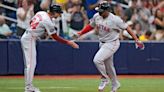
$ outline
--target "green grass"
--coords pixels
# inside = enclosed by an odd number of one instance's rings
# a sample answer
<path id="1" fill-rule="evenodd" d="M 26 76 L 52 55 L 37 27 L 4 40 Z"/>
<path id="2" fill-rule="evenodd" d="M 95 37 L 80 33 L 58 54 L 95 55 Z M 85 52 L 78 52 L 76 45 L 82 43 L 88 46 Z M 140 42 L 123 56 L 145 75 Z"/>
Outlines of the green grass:
<path id="1" fill-rule="evenodd" d="M 40 88 L 42 92 L 98 92 L 97 90 L 98 82 L 99 84 L 99 79 L 63 79 L 59 80 L 51 79 L 35 79 L 34 82 L 35 85 Z M 164 92 L 164 79 L 151 79 L 149 78 L 145 79 L 121 78 L 120 81 L 122 85 L 119 91 L 117 92 Z M 24 92 L 24 81 L 22 78 L 18 79 L 13 78 L 15 79 L 0 78 L 0 92 Z M 107 87 L 104 92 L 110 92 L 110 87 Z"/>

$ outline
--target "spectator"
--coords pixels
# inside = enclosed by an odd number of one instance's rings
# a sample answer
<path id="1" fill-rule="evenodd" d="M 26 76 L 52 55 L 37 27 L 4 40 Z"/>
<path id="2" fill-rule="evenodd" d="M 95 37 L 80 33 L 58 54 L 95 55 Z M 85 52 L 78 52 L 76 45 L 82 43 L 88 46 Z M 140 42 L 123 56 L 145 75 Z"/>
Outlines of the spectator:
<path id="1" fill-rule="evenodd" d="M 142 41 L 149 41 L 151 37 L 152 33 L 151 31 L 146 31 L 146 33 L 140 36 L 139 35 L 139 40 Z"/>
<path id="2" fill-rule="evenodd" d="M 65 8 L 68 8 L 66 9 L 71 8 L 73 7 L 73 3 L 72 0 L 68 0 L 66 4 L 65 3 Z"/>
<path id="3" fill-rule="evenodd" d="M 64 8 L 65 8 L 65 4 L 69 3 L 67 2 L 71 0 L 54 0 L 55 3 L 60 5 Z"/>
<path id="4" fill-rule="evenodd" d="M 164 13 L 161 12 L 160 9 L 157 9 L 155 13 L 155 16 L 154 23 L 156 27 L 155 38 L 157 40 L 164 40 Z"/>
<path id="5" fill-rule="evenodd" d="M 25 31 L 30 25 L 30 21 L 34 14 L 33 10 L 33 6 L 34 7 L 32 2 L 30 0 L 26 1 L 28 0 L 23 0 L 22 5 L 22 7 L 19 7 L 17 11 L 17 22 L 18 20 L 17 27 L 17 34 L 18 36 L 22 36 Z"/>
<path id="6" fill-rule="evenodd" d="M 142 30 L 142 24 L 140 22 L 136 21 L 134 24 L 134 26 L 133 30 L 135 34 L 139 37 L 140 36 L 144 33 Z"/>
<path id="7" fill-rule="evenodd" d="M 62 11 L 64 12 L 63 13 L 61 17 L 61 21 L 57 22 L 57 23 L 61 24 L 59 25 L 60 29 L 63 29 L 59 31 L 60 34 L 59 35 L 63 37 L 61 34 L 62 34 L 62 30 L 63 30 L 64 38 L 68 39 L 72 39 L 73 38 L 69 35 L 70 31 L 69 33 L 70 28 L 69 30 L 70 24 L 70 22 L 72 17 L 71 17 L 74 10 L 74 4 L 79 1 L 76 0 L 67 0 L 67 2 L 64 7 L 66 9 Z M 80 1 L 79 3 L 81 3 Z"/>
<path id="8" fill-rule="evenodd" d="M 9 27 L 5 22 L 5 21 L 4 17 L 0 15 L 0 39 L 5 39 L 11 35 L 12 35 L 12 32 Z"/>
<path id="9" fill-rule="evenodd" d="M 147 8 L 148 4 L 148 0 L 141 0 L 141 6 L 138 10 L 137 16 L 138 14 L 138 20 L 141 24 L 143 32 L 144 31 L 145 31 L 149 30 L 150 26 L 149 21 L 148 23 L 149 18 L 151 15 L 151 13 L 149 9 Z"/>
<path id="10" fill-rule="evenodd" d="M 69 0 L 54 0 L 55 3 L 62 5 L 66 4 L 68 1 Z"/>
<path id="11" fill-rule="evenodd" d="M 118 3 L 114 6 L 114 10 L 113 10 L 115 15 L 120 16 L 122 19 L 123 17 L 123 13 L 124 13 L 123 9 L 119 3 Z"/>
<path id="12" fill-rule="evenodd" d="M 42 0 L 40 6 L 41 10 L 47 11 L 48 10 L 50 5 L 51 5 L 52 1 L 53 0 Z"/>
<path id="13" fill-rule="evenodd" d="M 70 22 L 71 20 L 71 14 L 72 14 L 74 10 L 73 6 L 74 8 L 74 1 L 72 0 L 68 0 L 68 1 L 65 5 L 65 12 L 64 10 L 63 14 L 67 22 Z"/>
<path id="14" fill-rule="evenodd" d="M 40 7 L 42 0 L 33 0 L 34 2 L 34 13 L 35 15 L 38 11 L 42 11 L 42 8 Z"/>
<path id="15" fill-rule="evenodd" d="M 148 8 L 151 10 L 155 8 L 158 4 L 160 0 L 148 0 Z"/>
<path id="16" fill-rule="evenodd" d="M 160 0 L 159 4 L 154 8 L 156 9 L 160 9 L 162 13 L 163 11 L 164 13 L 164 1 L 162 0 Z"/>
<path id="17" fill-rule="evenodd" d="M 86 9 L 87 13 L 87 15 L 89 19 L 93 17 L 93 16 L 96 12 L 95 7 L 99 6 L 98 5 L 98 1 L 100 0 L 85 0 L 84 5 Z"/>
<path id="18" fill-rule="evenodd" d="M 86 25 L 88 23 L 88 19 L 84 12 L 84 11 L 81 5 L 81 2 L 77 1 L 75 2 L 74 3 L 73 10 L 71 15 L 70 28 L 69 33 L 70 37 L 72 37 L 74 32 L 77 32 L 83 29 L 84 25 Z"/>
<path id="19" fill-rule="evenodd" d="M 22 7 L 22 0 L 18 0 L 17 3 L 17 7 Z"/>
<path id="20" fill-rule="evenodd" d="M 34 14 L 35 14 L 39 11 L 47 11 L 49 7 L 52 2 L 52 0 L 30 0 L 33 2 L 34 6 Z"/>
<path id="21" fill-rule="evenodd" d="M 124 16 L 124 20 L 127 21 L 131 20 L 132 16 L 135 16 L 133 15 L 137 13 L 137 0 L 132 0 L 132 3 L 130 7 L 125 10 Z"/>

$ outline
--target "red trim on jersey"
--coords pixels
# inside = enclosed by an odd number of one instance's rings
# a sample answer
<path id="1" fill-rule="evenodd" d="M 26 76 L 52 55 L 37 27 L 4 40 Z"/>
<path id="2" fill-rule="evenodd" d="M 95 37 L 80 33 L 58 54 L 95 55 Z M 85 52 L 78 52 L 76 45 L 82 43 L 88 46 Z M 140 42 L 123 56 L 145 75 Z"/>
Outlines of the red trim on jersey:
<path id="1" fill-rule="evenodd" d="M 77 33 L 80 35 L 82 35 L 92 30 L 93 29 L 94 29 L 91 25 L 87 24 L 89 25 L 86 25 L 84 29 L 81 29 L 83 30 Z"/>
<path id="2" fill-rule="evenodd" d="M 68 40 L 66 40 L 60 37 L 55 33 L 56 34 L 53 34 L 51 35 L 54 40 L 55 38 L 55 40 L 64 44 L 68 44 Z"/>

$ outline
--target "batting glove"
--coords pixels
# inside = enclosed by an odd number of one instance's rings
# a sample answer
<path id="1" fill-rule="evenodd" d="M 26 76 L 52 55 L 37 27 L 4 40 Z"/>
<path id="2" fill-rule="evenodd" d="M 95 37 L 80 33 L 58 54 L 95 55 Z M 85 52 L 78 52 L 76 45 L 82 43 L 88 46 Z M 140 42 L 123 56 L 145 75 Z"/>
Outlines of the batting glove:
<path id="1" fill-rule="evenodd" d="M 135 42 L 136 49 L 138 49 L 138 48 L 142 50 L 144 50 L 145 46 L 144 46 L 143 42 L 142 42 L 138 40 Z"/>

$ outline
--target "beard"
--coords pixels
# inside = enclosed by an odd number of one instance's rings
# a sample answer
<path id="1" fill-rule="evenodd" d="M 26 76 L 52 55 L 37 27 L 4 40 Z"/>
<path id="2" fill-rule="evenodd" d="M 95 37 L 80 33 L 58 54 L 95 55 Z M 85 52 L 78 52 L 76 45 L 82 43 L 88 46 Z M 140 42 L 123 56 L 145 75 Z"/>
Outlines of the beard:
<path id="1" fill-rule="evenodd" d="M 100 16 L 102 15 L 104 11 L 100 11 L 102 12 L 98 12 Z"/>

